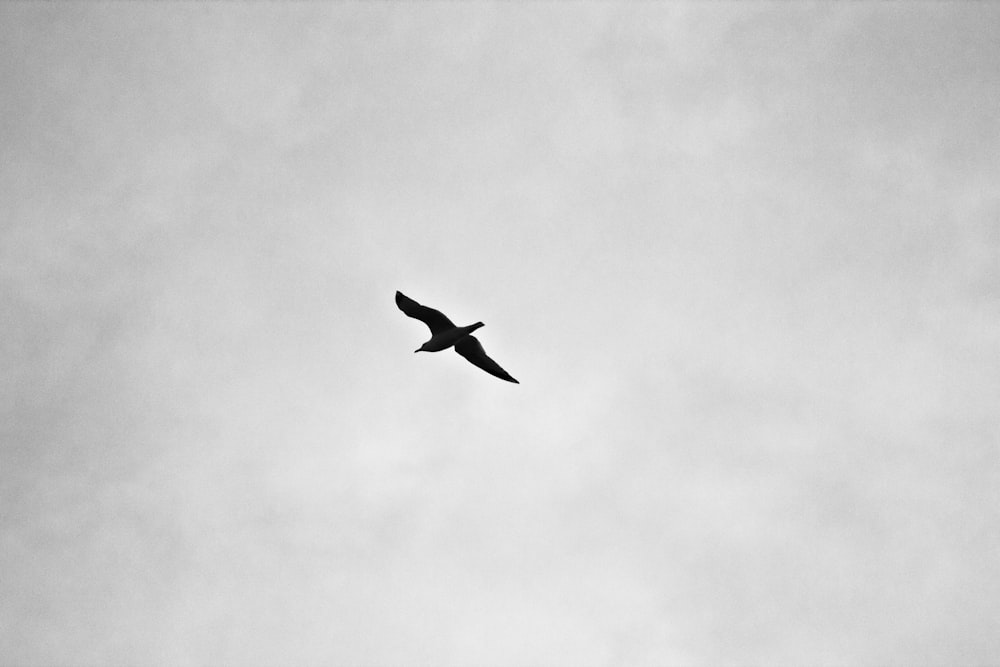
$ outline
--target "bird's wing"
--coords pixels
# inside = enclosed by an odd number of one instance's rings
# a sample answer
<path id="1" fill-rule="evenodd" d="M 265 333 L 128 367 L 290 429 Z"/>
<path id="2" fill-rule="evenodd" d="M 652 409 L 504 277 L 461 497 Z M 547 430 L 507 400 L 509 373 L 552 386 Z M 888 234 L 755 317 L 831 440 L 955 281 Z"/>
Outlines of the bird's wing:
<path id="1" fill-rule="evenodd" d="M 455 325 L 441 312 L 432 308 L 422 305 L 397 291 L 395 297 L 395 301 L 400 310 L 409 317 L 417 319 L 423 322 L 430 328 L 432 335 L 455 328 Z"/>
<path id="2" fill-rule="evenodd" d="M 501 379 L 511 382 L 520 383 L 508 373 L 486 354 L 481 344 L 475 336 L 467 335 L 455 344 L 454 348 L 457 353 L 473 364 L 491 374 Z"/>

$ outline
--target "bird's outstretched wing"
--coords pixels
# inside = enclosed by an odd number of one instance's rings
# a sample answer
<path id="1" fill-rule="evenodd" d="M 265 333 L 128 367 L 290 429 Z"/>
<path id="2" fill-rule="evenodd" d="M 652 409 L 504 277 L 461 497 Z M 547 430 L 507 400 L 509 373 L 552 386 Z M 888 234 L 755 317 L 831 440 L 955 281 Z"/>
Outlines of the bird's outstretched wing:
<path id="1" fill-rule="evenodd" d="M 425 323 L 429 328 L 432 334 L 435 335 L 443 331 L 454 329 L 455 325 L 441 312 L 432 308 L 422 305 L 398 291 L 395 296 L 395 301 L 400 310 L 409 317 L 417 319 Z"/>
<path id="2" fill-rule="evenodd" d="M 467 335 L 455 344 L 454 348 L 457 353 L 476 366 L 501 379 L 518 384 L 520 383 L 508 373 L 493 360 L 487 356 L 480 342 L 472 335 Z"/>

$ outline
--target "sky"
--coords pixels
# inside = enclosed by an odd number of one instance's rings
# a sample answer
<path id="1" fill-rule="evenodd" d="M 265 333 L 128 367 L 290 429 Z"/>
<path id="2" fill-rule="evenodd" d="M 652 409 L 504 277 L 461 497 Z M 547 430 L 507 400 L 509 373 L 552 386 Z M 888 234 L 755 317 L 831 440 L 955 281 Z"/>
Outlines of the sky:
<path id="1" fill-rule="evenodd" d="M 686 666 L 709 665 L 1000 665 L 1000 43 L 1000 6 L 992 3 L 345 3 L 0 3 L 0 655 L 5 665 Z M 499 381 L 450 351 L 414 355 L 429 331 L 394 306 L 396 289 L 478 330 L 483 346 L 521 385 Z"/>

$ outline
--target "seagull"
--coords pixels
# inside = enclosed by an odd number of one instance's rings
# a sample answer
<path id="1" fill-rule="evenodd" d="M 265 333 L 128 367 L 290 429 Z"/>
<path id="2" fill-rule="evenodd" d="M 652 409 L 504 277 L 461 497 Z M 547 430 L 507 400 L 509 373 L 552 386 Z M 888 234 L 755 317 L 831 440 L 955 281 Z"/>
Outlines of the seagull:
<path id="1" fill-rule="evenodd" d="M 414 352 L 426 351 L 431 352 L 441 351 L 453 346 L 456 352 L 474 365 L 495 376 L 506 381 L 516 383 L 520 383 L 508 373 L 486 354 L 480 342 L 470 333 L 485 325 L 481 322 L 466 326 L 458 327 L 446 316 L 438 310 L 422 305 L 398 291 L 395 296 L 395 301 L 400 310 L 409 317 L 422 321 L 429 327 L 432 337 Z"/>

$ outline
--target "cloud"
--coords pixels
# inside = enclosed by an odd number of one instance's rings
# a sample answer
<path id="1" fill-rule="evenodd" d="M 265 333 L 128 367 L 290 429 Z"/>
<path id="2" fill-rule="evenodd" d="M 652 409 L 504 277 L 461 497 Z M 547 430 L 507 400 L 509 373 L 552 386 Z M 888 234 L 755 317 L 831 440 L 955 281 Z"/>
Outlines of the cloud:
<path id="1" fill-rule="evenodd" d="M 28 5 L 4 7 L 4 162 L 0 270 L 3 445 L 0 652 L 15 662 L 178 664 L 227 663 L 642 664 L 827 663 L 928 664 L 989 661 L 999 650 L 989 624 L 997 617 L 995 408 L 1000 392 L 995 354 L 995 137 L 989 133 L 996 83 L 989 6 L 787 8 L 782 6 L 516 7 L 101 7 L 58 12 Z M 467 321 L 484 320 L 488 347 L 524 384 L 493 383 L 454 354 L 412 355 L 425 333 L 391 303 L 397 288 Z"/>

